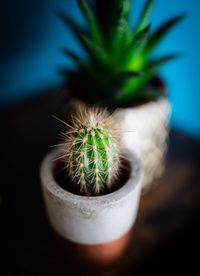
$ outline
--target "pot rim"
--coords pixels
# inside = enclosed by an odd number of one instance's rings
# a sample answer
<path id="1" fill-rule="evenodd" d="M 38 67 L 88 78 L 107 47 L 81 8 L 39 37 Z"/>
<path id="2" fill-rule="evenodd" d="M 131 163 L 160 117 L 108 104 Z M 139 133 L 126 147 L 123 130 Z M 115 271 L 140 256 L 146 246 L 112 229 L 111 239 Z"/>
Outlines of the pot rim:
<path id="1" fill-rule="evenodd" d="M 128 111 L 131 110 L 132 112 L 133 108 L 135 110 L 140 110 L 150 106 L 154 106 L 160 104 L 160 105 L 167 104 L 169 105 L 170 103 L 169 99 L 167 97 L 163 96 L 159 97 L 158 99 L 146 102 L 138 105 L 132 106 L 121 107 L 117 107 L 115 111 L 114 112 L 114 113 L 120 111 L 124 111 L 124 110 Z"/>
<path id="2" fill-rule="evenodd" d="M 111 193 L 99 196 L 87 196 L 74 194 L 62 188 L 56 181 L 53 174 L 53 169 L 55 165 L 55 161 L 58 157 L 62 155 L 62 148 L 57 148 L 50 151 L 43 160 L 41 165 L 40 172 L 40 177 L 42 184 L 43 188 L 46 188 L 51 195 L 56 197 L 63 201 L 66 201 L 70 203 L 78 202 L 80 204 L 89 207 L 89 205 L 112 205 L 121 200 L 125 200 L 130 196 L 135 193 L 136 187 L 142 183 L 143 173 L 142 166 L 139 158 L 136 153 L 130 153 L 130 149 L 123 149 L 123 155 L 128 162 L 130 166 L 130 174 L 128 179 L 124 185 L 118 189 Z"/>

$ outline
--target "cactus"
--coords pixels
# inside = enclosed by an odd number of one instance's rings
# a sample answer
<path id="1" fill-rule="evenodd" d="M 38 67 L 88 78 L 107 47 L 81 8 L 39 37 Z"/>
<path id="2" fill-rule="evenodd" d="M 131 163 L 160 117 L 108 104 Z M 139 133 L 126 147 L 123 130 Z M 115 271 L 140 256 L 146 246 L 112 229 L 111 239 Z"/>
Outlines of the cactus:
<path id="1" fill-rule="evenodd" d="M 71 124 L 68 130 L 64 134 L 65 138 L 64 149 L 65 150 L 64 159 L 66 163 L 69 175 L 72 181 L 77 187 L 81 194 L 90 195 L 98 195 L 108 190 L 112 190 L 114 184 L 114 180 L 118 174 L 119 164 L 118 140 L 114 126 L 114 123 L 111 115 L 108 115 L 107 111 L 94 108 L 88 108 L 81 106 L 78 111 L 71 119 Z"/>

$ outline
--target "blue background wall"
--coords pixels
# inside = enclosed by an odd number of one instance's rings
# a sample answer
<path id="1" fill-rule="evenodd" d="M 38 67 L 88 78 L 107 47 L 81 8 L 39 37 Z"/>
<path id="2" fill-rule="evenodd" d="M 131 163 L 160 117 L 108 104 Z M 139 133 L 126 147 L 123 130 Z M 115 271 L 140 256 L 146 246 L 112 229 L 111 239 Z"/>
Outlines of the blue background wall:
<path id="1" fill-rule="evenodd" d="M 84 23 L 76 4 L 76 0 L 28 0 L 12 0 L 5 3 L 0 17 L 4 28 L 2 43 L 1 58 L 1 72 L 0 105 L 6 105 L 21 101 L 34 94 L 35 95 L 41 91 L 51 89 L 60 85 L 63 81 L 56 71 L 58 66 L 70 64 L 59 50 L 62 46 L 66 45 L 80 52 L 79 48 L 70 32 L 58 19 L 55 14 L 57 10 L 66 10 L 80 21 L 80 23 Z M 172 125 L 196 137 L 200 137 L 200 87 L 199 76 L 200 68 L 199 55 L 200 43 L 198 27 L 200 20 L 199 12 L 200 8 L 200 1 L 194 0 L 157 0 L 152 17 L 153 22 L 152 27 L 154 28 L 164 20 L 178 13 L 185 12 L 188 14 L 188 18 L 174 29 L 159 47 L 158 54 L 165 52 L 178 52 L 182 53 L 183 57 L 165 66 L 161 72 L 167 83 L 169 91 L 169 97 L 173 105 Z M 132 11 L 137 13 L 144 1 L 140 0 L 133 0 Z M 134 21 L 133 15 L 130 20 Z"/>

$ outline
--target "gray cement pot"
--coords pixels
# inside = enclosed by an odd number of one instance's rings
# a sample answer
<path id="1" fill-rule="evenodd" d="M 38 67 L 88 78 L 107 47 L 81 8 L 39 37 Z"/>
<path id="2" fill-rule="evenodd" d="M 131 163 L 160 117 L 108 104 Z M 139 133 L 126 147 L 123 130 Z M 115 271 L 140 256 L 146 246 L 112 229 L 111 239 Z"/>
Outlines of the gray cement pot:
<path id="1" fill-rule="evenodd" d="M 89 197 L 73 194 L 61 188 L 55 180 L 54 176 L 55 166 L 55 159 L 59 157 L 62 153 L 58 148 L 49 153 L 43 161 L 41 168 L 41 180 L 42 188 L 47 214 L 51 225 L 54 230 L 61 239 L 72 248 L 84 252 L 84 259 L 88 254 L 88 259 L 92 259 L 93 262 L 107 262 L 115 260 L 120 256 L 125 248 L 130 236 L 130 231 L 135 222 L 139 204 L 142 178 L 142 170 L 139 159 L 134 155 L 126 153 L 130 167 L 130 174 L 126 183 L 119 189 L 109 194 Z"/>

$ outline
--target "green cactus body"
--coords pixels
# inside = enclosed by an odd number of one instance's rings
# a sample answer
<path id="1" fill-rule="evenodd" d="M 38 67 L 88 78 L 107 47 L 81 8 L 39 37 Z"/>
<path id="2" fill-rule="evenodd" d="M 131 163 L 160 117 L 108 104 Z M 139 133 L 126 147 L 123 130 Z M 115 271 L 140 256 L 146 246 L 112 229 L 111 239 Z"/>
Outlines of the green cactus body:
<path id="1" fill-rule="evenodd" d="M 74 112 L 71 116 L 70 124 L 64 123 L 67 127 L 67 130 L 63 133 L 64 141 L 61 145 L 64 153 L 60 158 L 63 158 L 70 178 L 74 185 L 75 192 L 78 190 L 81 194 L 88 195 L 98 195 L 113 191 L 112 190 L 116 179 L 119 173 L 120 164 L 119 147 L 119 135 L 114 118 L 106 109 L 102 109 L 95 107 L 89 107 L 80 102 L 75 108 Z"/>
<path id="2" fill-rule="evenodd" d="M 74 138 L 74 141 L 72 145 L 70 167 L 71 174 L 76 183 L 80 185 L 80 191 L 84 193 L 91 193 L 98 194 L 102 191 L 107 187 L 108 188 L 116 171 L 117 157 L 117 152 L 114 144 L 112 140 L 112 137 L 107 128 L 87 128 L 85 127 L 78 131 Z"/>

